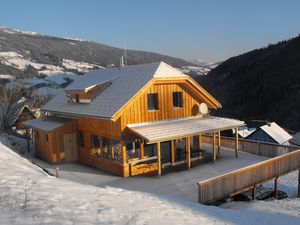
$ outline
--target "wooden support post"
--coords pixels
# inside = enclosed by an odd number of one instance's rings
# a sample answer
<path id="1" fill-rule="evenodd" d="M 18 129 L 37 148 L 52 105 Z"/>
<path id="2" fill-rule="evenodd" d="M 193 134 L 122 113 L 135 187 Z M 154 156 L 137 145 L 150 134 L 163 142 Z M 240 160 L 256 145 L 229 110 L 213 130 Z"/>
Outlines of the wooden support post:
<path id="1" fill-rule="evenodd" d="M 198 143 L 199 141 L 199 157 L 202 158 L 203 157 L 202 144 L 202 136 L 200 133 L 198 137 L 199 139 Z"/>
<path id="2" fill-rule="evenodd" d="M 141 142 L 140 145 L 140 158 L 143 159 L 144 159 L 144 142 Z"/>
<path id="3" fill-rule="evenodd" d="M 300 197 L 300 168 L 298 171 L 298 197 Z"/>
<path id="4" fill-rule="evenodd" d="M 123 141 L 122 143 L 122 164 L 125 165 L 127 164 L 127 158 L 126 149 L 126 145 Z"/>
<path id="5" fill-rule="evenodd" d="M 162 175 L 161 174 L 161 143 L 159 142 L 157 142 L 157 156 L 158 170 L 158 176 Z"/>
<path id="6" fill-rule="evenodd" d="M 274 180 L 274 198 L 277 199 L 278 197 L 278 187 L 277 186 L 278 182 L 278 178 L 276 177 Z"/>
<path id="7" fill-rule="evenodd" d="M 238 155 L 238 149 L 239 148 L 238 144 L 239 146 L 238 141 L 238 128 L 239 127 L 235 128 L 235 156 L 237 159 Z"/>
<path id="8" fill-rule="evenodd" d="M 216 133 L 214 130 L 213 135 L 213 144 L 212 142 L 213 146 L 213 162 L 217 161 L 216 160 Z"/>
<path id="9" fill-rule="evenodd" d="M 175 140 L 171 140 L 171 165 L 173 166 L 175 162 Z"/>
<path id="10" fill-rule="evenodd" d="M 30 138 L 29 129 L 26 129 L 26 134 L 27 148 L 27 152 L 30 153 Z"/>
<path id="11" fill-rule="evenodd" d="M 252 201 L 254 201 L 256 197 L 256 186 L 255 184 L 252 188 Z"/>
<path id="12" fill-rule="evenodd" d="M 221 143 L 221 138 L 220 129 L 218 132 L 218 159 L 220 157 L 220 153 Z"/>
<path id="13" fill-rule="evenodd" d="M 191 162 L 190 147 L 190 136 L 189 136 L 187 137 L 186 138 L 186 158 L 188 169 L 192 168 L 191 167 Z"/>

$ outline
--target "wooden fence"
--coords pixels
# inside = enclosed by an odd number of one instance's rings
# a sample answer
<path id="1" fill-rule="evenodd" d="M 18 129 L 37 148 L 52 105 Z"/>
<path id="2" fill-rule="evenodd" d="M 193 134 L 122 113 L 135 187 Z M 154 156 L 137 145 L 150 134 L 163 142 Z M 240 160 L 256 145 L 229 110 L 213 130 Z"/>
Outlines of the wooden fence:
<path id="1" fill-rule="evenodd" d="M 254 186 L 286 174 L 296 170 L 300 170 L 300 149 L 256 164 L 255 164 L 208 180 L 203 181 L 198 183 L 198 198 L 199 202 L 205 204 L 209 204 L 221 199 L 223 199 L 248 189 Z"/>
<path id="2" fill-rule="evenodd" d="M 250 153 L 264 156 L 269 157 L 274 157 L 288 153 L 296 150 L 300 148 L 299 147 L 295 147 L 283 145 L 276 144 L 274 143 L 262 142 L 250 140 L 243 139 L 239 139 L 239 151 L 247 152 Z M 235 149 L 235 139 L 230 137 L 221 137 L 221 147 L 227 147 L 225 148 Z M 202 142 L 205 143 L 212 143 L 213 137 L 207 135 L 203 135 L 202 138 Z"/>

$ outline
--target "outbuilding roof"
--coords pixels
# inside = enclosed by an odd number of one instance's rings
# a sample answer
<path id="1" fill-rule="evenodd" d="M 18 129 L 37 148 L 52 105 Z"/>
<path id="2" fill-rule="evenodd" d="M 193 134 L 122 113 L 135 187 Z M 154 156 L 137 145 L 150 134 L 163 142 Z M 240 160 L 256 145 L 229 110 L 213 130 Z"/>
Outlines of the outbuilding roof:
<path id="1" fill-rule="evenodd" d="M 274 122 L 272 122 L 272 123 L 261 126 L 260 128 L 275 140 L 277 143 L 282 144 L 283 144 L 288 141 L 292 138 L 292 136 L 282 128 L 279 126 Z"/>
<path id="2" fill-rule="evenodd" d="M 148 143 L 154 143 L 160 141 L 165 141 L 199 134 L 221 130 L 225 130 L 238 127 L 244 125 L 244 122 L 239 120 L 225 118 L 209 116 L 202 117 L 192 117 L 188 118 L 171 120 L 156 122 L 140 124 L 131 124 L 127 125 L 128 129 L 136 135 L 143 139 Z"/>
<path id="3" fill-rule="evenodd" d="M 127 66 L 121 69 L 117 68 L 102 69 L 90 72 L 75 81 L 64 90 L 67 91 L 86 90 L 94 85 L 98 85 L 106 82 L 111 81 L 111 84 L 91 102 L 87 104 L 80 104 L 71 102 L 64 92 L 61 92 L 48 102 L 42 109 L 50 112 L 66 114 L 91 116 L 111 119 L 115 113 L 116 113 L 147 84 L 154 78 L 185 78 L 189 77 L 180 71 L 163 62 L 155 63 L 148 64 Z"/>
<path id="4" fill-rule="evenodd" d="M 60 127 L 69 122 L 73 120 L 72 119 L 64 118 L 55 118 L 53 119 L 38 119 L 30 120 L 23 122 L 24 126 L 30 128 L 34 128 L 40 130 L 42 130 L 48 132 Z"/>

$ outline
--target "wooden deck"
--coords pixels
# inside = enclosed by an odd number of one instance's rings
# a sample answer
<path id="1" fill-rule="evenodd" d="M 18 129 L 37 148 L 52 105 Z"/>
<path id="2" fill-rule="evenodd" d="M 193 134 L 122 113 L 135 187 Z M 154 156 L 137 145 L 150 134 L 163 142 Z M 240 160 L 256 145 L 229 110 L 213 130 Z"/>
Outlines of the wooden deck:
<path id="1" fill-rule="evenodd" d="M 253 188 L 257 185 L 272 179 L 276 179 L 281 176 L 286 174 L 300 169 L 300 148 L 299 150 L 293 151 L 256 164 L 236 170 L 232 172 L 213 178 L 203 181 L 198 183 L 198 202 L 205 204 L 210 204 L 218 200 L 226 198 L 251 188 Z"/>

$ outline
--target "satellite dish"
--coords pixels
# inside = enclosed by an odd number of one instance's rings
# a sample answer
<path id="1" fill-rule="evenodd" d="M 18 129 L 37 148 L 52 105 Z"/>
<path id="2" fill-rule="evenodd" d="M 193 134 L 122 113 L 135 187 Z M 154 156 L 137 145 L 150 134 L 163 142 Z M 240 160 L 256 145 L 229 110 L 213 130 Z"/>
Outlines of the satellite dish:
<path id="1" fill-rule="evenodd" d="M 202 115 L 206 115 L 208 112 L 208 108 L 206 104 L 205 103 L 201 103 L 200 105 L 199 103 L 199 113 Z"/>

